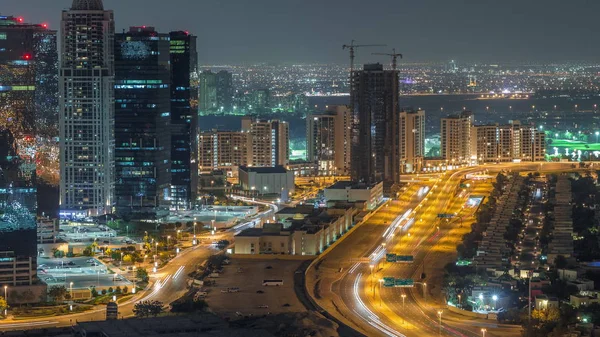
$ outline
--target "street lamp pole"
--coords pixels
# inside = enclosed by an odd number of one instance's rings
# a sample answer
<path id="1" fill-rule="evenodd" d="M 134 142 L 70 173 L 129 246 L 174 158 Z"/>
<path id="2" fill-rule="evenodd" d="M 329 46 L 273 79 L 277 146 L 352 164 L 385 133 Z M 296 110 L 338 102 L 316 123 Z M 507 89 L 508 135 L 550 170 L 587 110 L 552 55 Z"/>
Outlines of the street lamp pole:
<path id="1" fill-rule="evenodd" d="M 380 297 L 380 308 L 382 305 L 382 289 L 383 279 L 379 279 L 380 291 L 379 293 Z"/>
<path id="2" fill-rule="evenodd" d="M 441 336 L 442 322 L 442 315 L 443 311 L 442 310 L 438 310 L 439 324 L 439 333 Z"/>
<path id="3" fill-rule="evenodd" d="M 70 295 L 72 301 L 73 298 L 73 287 L 72 289 L 73 285 L 73 282 L 70 282 L 69 287 L 70 285 Z"/>
<path id="4" fill-rule="evenodd" d="M 485 337 L 486 331 L 488 331 L 484 328 L 481 329 L 482 335 L 482 337 Z"/>

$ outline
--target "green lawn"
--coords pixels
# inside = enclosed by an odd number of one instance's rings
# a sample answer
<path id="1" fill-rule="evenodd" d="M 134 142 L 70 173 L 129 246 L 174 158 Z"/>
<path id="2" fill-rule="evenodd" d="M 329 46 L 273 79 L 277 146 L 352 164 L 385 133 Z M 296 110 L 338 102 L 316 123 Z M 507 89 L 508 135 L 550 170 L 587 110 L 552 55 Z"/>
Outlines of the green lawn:
<path id="1" fill-rule="evenodd" d="M 549 145 L 549 148 L 555 148 L 553 147 L 562 148 L 569 148 L 570 150 L 593 151 L 600 151 L 600 143 L 587 143 L 582 141 L 578 141 L 561 139 L 552 139 L 552 141 Z"/>

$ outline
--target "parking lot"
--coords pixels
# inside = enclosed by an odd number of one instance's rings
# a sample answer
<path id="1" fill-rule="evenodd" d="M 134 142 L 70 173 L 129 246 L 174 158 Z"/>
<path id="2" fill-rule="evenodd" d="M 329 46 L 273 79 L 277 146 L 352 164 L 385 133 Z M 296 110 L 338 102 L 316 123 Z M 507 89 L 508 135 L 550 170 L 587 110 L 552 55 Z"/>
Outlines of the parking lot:
<path id="1" fill-rule="evenodd" d="M 42 258 L 38 259 L 38 277 L 51 286 L 56 285 L 64 285 L 68 288 L 73 281 L 73 289 L 79 289 L 88 288 L 92 286 L 99 288 L 112 287 L 130 285 L 129 281 L 119 274 L 110 273 L 106 266 L 96 259 L 87 257 L 77 257 L 73 258 L 64 258 L 60 259 L 52 258 Z"/>
<path id="2" fill-rule="evenodd" d="M 224 272 L 217 278 L 209 279 L 216 281 L 216 285 L 204 288 L 208 293 L 206 300 L 210 307 L 215 312 L 233 319 L 237 317 L 303 311 L 304 307 L 297 298 L 294 291 L 294 273 L 303 261 L 240 259 L 231 259 L 231 264 L 224 267 Z M 268 279 L 275 280 L 283 280 L 283 286 L 263 286 L 263 281 Z M 239 288 L 239 292 L 227 292 L 227 288 Z"/>

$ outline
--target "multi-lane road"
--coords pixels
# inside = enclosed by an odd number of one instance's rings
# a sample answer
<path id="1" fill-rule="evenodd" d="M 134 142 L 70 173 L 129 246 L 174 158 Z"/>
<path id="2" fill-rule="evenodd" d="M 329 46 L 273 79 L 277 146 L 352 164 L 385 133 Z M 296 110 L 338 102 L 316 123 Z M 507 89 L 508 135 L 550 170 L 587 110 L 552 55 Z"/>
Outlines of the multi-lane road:
<path id="1" fill-rule="evenodd" d="M 519 327 L 498 324 L 493 321 L 472 319 L 449 312 L 440 296 L 441 278 L 443 274 L 443 260 L 448 262 L 461 238 L 459 234 L 460 219 L 448 222 L 437 219 L 438 214 L 447 213 L 457 214 L 456 219 L 467 218 L 475 211 L 464 206 L 467 192 L 462 194 L 459 185 L 466 174 L 486 171 L 495 172 L 502 170 L 554 170 L 569 169 L 571 165 L 562 163 L 522 164 L 507 163 L 482 167 L 466 168 L 442 175 L 437 179 L 413 184 L 402 194 L 401 198 L 380 209 L 377 213 L 342 241 L 311 270 L 307 274 L 308 290 L 322 307 L 342 321 L 369 336 L 481 336 L 481 329 L 485 328 L 488 336 L 517 336 L 521 333 Z M 409 278 L 417 281 L 414 288 L 382 288 L 380 281 L 383 277 Z M 385 262 L 385 256 L 387 252 L 414 256 L 414 264 L 394 264 Z M 423 194 L 424 189 L 429 189 L 429 193 Z M 422 272 L 427 277 L 421 280 Z"/>

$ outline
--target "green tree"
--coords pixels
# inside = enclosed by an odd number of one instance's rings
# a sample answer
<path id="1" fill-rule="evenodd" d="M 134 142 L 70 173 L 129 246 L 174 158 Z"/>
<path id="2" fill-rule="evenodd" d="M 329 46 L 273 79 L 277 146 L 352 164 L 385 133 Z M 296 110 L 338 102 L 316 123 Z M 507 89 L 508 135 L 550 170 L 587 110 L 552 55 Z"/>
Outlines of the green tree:
<path id="1" fill-rule="evenodd" d="M 95 287 L 91 289 L 91 293 L 92 297 L 97 297 L 99 295 L 97 289 L 96 291 Z"/>
<path id="2" fill-rule="evenodd" d="M 93 250 L 92 246 L 90 246 L 86 247 L 83 251 L 83 255 L 86 256 L 90 257 L 94 256 L 94 248 Z"/>
<path id="3" fill-rule="evenodd" d="M 48 291 L 48 295 L 53 302 L 58 302 L 64 300 L 68 294 L 65 286 L 52 286 Z"/>
<path id="4" fill-rule="evenodd" d="M 134 305 L 133 311 L 136 317 L 140 318 L 147 317 L 151 317 L 149 316 L 155 317 L 163 311 L 163 303 L 158 301 L 141 301 Z"/>
<path id="5" fill-rule="evenodd" d="M 120 285 L 119 287 L 118 285 L 115 289 L 115 293 L 117 294 L 121 294 L 122 292 Z"/>
<path id="6" fill-rule="evenodd" d="M 127 294 L 129 289 L 128 288 L 127 286 L 123 286 L 122 291 L 123 294 Z"/>
<path id="7" fill-rule="evenodd" d="M 141 281 L 144 282 L 148 282 L 149 278 L 149 276 L 147 270 L 144 268 L 138 268 L 136 271 L 136 278 Z"/>
<path id="8" fill-rule="evenodd" d="M 113 293 L 114 291 L 115 290 L 111 287 L 108 288 L 108 293 Z"/>
<path id="9" fill-rule="evenodd" d="M 6 308 L 7 310 L 8 306 L 6 299 L 4 297 L 0 296 L 0 310 L 3 314 Z"/>
<path id="10" fill-rule="evenodd" d="M 133 260 L 133 258 L 131 254 L 127 254 L 123 256 L 123 260 L 121 260 L 125 263 L 131 263 Z"/>
<path id="11" fill-rule="evenodd" d="M 65 254 L 64 253 L 64 252 L 60 250 L 56 250 L 55 252 L 54 250 L 53 256 L 56 258 L 63 258 Z"/>

